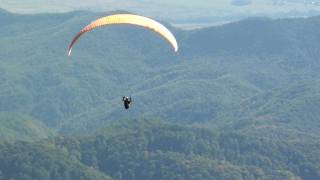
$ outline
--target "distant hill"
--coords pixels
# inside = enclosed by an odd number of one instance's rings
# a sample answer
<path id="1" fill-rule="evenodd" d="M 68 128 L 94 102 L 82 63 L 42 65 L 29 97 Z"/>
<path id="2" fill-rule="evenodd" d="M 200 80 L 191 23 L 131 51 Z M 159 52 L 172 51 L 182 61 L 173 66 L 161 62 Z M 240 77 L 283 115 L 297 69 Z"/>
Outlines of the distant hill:
<path id="1" fill-rule="evenodd" d="M 263 16 L 279 18 L 292 17 L 307 17 L 319 14 L 319 2 L 315 0 L 260 0 L 256 1 L 244 0 L 232 0 L 228 1 L 222 0 L 212 0 L 186 1 L 181 0 L 171 1 L 167 0 L 159 1 L 153 0 L 145 1 L 137 0 L 125 1 L 127 0 L 110 1 L 106 2 L 102 0 L 84 1 L 80 2 L 75 0 L 62 0 L 46 1 L 30 0 L 25 3 L 18 0 L 4 0 L 0 2 L 0 7 L 18 13 L 45 13 L 49 12 L 53 13 L 79 10 L 100 11 L 126 10 L 154 17 L 159 17 L 169 19 L 173 22 L 181 22 L 195 24 L 205 21 L 209 24 L 213 23 L 239 20 L 247 17 L 256 16 Z M 247 5 L 245 6 L 239 7 L 239 5 Z"/>
<path id="2" fill-rule="evenodd" d="M 192 52 L 187 55 L 191 55 L 197 53 L 197 55 L 206 55 L 210 56 L 214 55 L 233 56 L 240 56 L 242 57 L 255 56 L 259 58 L 265 58 L 264 61 L 270 60 L 274 61 L 276 57 L 289 61 L 293 64 L 297 59 L 304 60 L 315 60 L 318 56 L 316 49 L 319 45 L 319 32 L 315 31 L 315 30 L 320 22 L 320 17 L 311 17 L 313 18 L 290 19 L 273 20 L 265 18 L 252 18 L 242 21 L 228 24 L 223 26 L 207 28 L 198 30 L 191 36 L 189 36 L 184 44 L 187 47 L 180 48 L 186 52 Z M 312 56 L 310 57 L 302 57 L 304 56 Z"/>

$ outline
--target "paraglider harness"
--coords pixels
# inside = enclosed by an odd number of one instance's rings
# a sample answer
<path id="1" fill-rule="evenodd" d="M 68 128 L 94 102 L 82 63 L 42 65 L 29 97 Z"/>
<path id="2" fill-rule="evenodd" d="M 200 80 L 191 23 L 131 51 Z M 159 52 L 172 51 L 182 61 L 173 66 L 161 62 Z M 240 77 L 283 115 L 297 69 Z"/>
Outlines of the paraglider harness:
<path id="1" fill-rule="evenodd" d="M 132 101 L 131 95 L 130 98 L 128 97 L 123 96 L 123 100 L 122 98 L 124 105 L 125 109 L 129 109 L 130 105 Z"/>

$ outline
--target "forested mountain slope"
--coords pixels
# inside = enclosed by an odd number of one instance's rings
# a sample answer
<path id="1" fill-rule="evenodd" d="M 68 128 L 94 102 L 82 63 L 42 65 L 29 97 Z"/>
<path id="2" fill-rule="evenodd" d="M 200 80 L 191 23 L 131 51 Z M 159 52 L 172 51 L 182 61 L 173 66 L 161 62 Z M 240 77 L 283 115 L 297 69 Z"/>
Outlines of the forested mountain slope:
<path id="1" fill-rule="evenodd" d="M 171 27 L 179 42 L 181 51 L 175 55 L 164 41 L 150 32 L 136 27 L 121 26 L 99 29 L 83 37 L 77 45 L 71 58 L 66 57 L 66 48 L 73 35 L 83 26 L 101 14 L 82 12 L 65 14 L 21 15 L 2 13 L 4 25 L 0 30 L 1 46 L 0 54 L 1 58 L 1 111 L 16 111 L 31 115 L 41 120 L 50 127 L 60 128 L 64 131 L 92 127 L 96 128 L 114 119 L 144 116 L 157 116 L 172 121 L 200 122 L 205 121 L 223 121 L 221 115 L 233 113 L 234 109 L 244 101 L 255 96 L 306 81 L 311 82 L 311 86 L 317 86 L 313 81 L 318 79 L 319 32 L 315 30 L 320 23 L 319 17 L 295 19 L 272 20 L 264 19 L 250 19 L 226 25 L 191 31 L 182 31 Z M 133 109 L 129 112 L 123 112 L 121 106 L 122 95 L 132 95 L 136 101 Z"/>
<path id="2" fill-rule="evenodd" d="M 108 175 L 115 179 L 247 179 L 316 179 L 320 178 L 319 169 L 319 153 L 318 149 L 320 145 L 318 141 L 300 142 L 286 141 L 269 138 L 262 138 L 251 137 L 241 133 L 227 132 L 215 132 L 208 129 L 164 123 L 155 119 L 141 120 L 120 121 L 89 136 L 62 136 L 36 143 L 20 143 L 0 145 L 0 153 L 2 177 L 7 178 L 14 177 L 19 178 L 32 177 L 32 179 L 53 179 L 57 178 L 70 179 L 109 179 L 102 174 Z M 16 162 L 19 166 L 13 166 Z"/>

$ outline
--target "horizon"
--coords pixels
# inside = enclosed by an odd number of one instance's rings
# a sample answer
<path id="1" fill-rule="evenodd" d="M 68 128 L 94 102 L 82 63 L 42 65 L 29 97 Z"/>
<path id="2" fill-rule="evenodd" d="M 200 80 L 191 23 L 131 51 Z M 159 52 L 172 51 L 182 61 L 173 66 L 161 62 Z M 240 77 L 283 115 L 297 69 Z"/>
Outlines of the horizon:
<path id="1" fill-rule="evenodd" d="M 187 2 L 179 0 L 180 1 L 171 2 L 167 0 L 159 2 L 156 1 L 136 0 L 128 2 L 127 0 L 114 1 L 112 0 L 96 0 L 89 2 L 85 2 L 77 3 L 73 0 L 61 1 L 63 0 L 46 1 L 32 0 L 26 3 L 22 3 L 18 0 L 0 0 L 0 8 L 13 13 L 27 14 L 50 13 L 62 13 L 76 11 L 86 11 L 99 12 L 124 10 L 139 14 L 156 18 L 162 19 L 182 28 L 187 29 L 199 28 L 214 25 L 220 25 L 252 17 L 286 18 L 305 17 L 320 15 L 320 1 L 310 0 L 306 0 L 302 2 L 294 0 L 275 0 L 271 1 L 263 0 L 203 0 L 195 2 L 189 0 Z"/>

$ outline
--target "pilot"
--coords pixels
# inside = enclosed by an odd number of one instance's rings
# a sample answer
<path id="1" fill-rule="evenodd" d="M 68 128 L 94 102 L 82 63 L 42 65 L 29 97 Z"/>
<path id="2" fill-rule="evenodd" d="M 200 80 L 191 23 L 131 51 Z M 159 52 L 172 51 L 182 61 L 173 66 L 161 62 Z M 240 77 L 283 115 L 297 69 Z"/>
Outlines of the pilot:
<path id="1" fill-rule="evenodd" d="M 130 97 L 123 96 L 123 100 L 122 98 L 124 105 L 125 109 L 129 109 L 130 105 L 132 101 L 131 95 Z"/>

